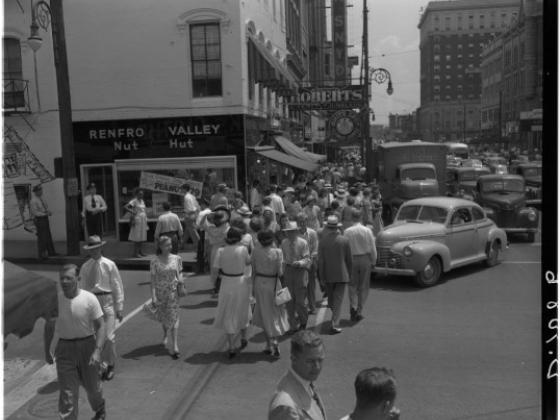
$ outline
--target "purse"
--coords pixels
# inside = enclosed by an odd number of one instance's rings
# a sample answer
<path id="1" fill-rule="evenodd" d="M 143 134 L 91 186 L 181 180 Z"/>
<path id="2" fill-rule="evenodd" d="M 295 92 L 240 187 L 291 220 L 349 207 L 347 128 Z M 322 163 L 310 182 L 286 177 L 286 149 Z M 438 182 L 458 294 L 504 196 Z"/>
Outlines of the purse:
<path id="1" fill-rule="evenodd" d="M 187 295 L 187 292 L 186 287 L 184 281 L 179 281 L 177 285 L 177 294 L 179 297 L 183 297 Z"/>
<path id="2" fill-rule="evenodd" d="M 278 281 L 279 281 L 277 278 L 275 286 L 275 305 L 280 306 L 292 300 L 292 298 L 289 289 L 286 287 L 282 287 L 284 288 L 277 289 Z"/>

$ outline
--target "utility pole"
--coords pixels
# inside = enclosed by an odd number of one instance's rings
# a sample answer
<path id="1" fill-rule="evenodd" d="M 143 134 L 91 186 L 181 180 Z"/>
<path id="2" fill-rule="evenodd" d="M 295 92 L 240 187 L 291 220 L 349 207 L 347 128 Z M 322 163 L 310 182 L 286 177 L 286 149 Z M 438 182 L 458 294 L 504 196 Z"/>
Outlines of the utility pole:
<path id="1" fill-rule="evenodd" d="M 55 63 L 59 109 L 59 119 L 62 154 L 62 167 L 64 182 L 64 186 L 66 217 L 66 227 L 67 255 L 80 255 L 79 237 L 80 231 L 80 218 L 77 198 L 79 194 L 74 155 L 74 147 L 72 121 L 72 113 L 67 55 L 64 26 L 62 0 L 50 0 L 50 9 L 52 21 L 51 25 L 53 38 L 54 59 Z"/>
<path id="2" fill-rule="evenodd" d="M 371 182 L 373 177 L 372 158 L 372 145 L 370 140 L 369 109 L 369 59 L 368 36 L 368 15 L 367 0 L 363 0 L 363 53 L 363 63 L 364 67 L 363 90 L 364 105 L 362 110 L 363 116 L 362 133 L 364 137 L 365 147 L 364 146 L 365 155 L 363 158 L 363 162 L 366 166 L 366 172 L 367 182 Z"/>

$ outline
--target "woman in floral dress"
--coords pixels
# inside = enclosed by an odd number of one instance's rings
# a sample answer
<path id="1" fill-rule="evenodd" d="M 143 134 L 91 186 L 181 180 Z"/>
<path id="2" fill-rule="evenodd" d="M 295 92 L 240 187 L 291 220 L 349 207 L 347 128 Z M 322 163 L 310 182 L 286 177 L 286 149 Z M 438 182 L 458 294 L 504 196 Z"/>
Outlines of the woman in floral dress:
<path id="1" fill-rule="evenodd" d="M 151 287 L 152 301 L 156 309 L 154 318 L 162 324 L 163 330 L 163 337 L 162 344 L 167 347 L 168 339 L 168 333 L 171 332 L 172 348 L 171 354 L 174 359 L 178 359 L 180 354 L 177 341 L 179 321 L 178 313 L 179 307 L 179 297 L 177 293 L 177 289 L 178 283 L 183 281 L 181 277 L 182 267 L 182 260 L 180 256 L 171 254 L 172 242 L 170 238 L 166 236 L 160 236 L 158 240 L 158 245 L 157 254 L 150 263 Z"/>

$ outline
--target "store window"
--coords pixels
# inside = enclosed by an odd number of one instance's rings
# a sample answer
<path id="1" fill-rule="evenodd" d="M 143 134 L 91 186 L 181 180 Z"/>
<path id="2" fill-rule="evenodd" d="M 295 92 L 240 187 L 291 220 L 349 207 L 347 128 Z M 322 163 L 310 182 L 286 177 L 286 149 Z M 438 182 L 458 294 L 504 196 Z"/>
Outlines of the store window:
<path id="1" fill-rule="evenodd" d="M 194 24 L 190 26 L 191 59 L 192 71 L 193 97 L 222 96 L 222 73 L 221 52 L 220 29 L 219 23 L 205 23 L 203 24 Z"/>
<path id="2" fill-rule="evenodd" d="M 189 183 L 194 194 L 199 198 L 209 200 L 219 183 L 225 183 L 233 190 L 237 189 L 237 162 L 235 156 L 221 156 L 217 157 L 171 158 L 115 160 L 117 176 L 118 206 L 120 210 L 119 223 L 127 223 L 126 212 L 123 207 L 134 198 L 134 190 L 138 187 L 144 191 L 144 199 L 149 222 L 155 222 L 157 218 L 163 211 L 162 206 L 163 202 L 169 202 L 173 212 L 178 214 L 181 219 L 184 215 L 183 206 L 183 195 L 180 187 L 185 183 Z"/>

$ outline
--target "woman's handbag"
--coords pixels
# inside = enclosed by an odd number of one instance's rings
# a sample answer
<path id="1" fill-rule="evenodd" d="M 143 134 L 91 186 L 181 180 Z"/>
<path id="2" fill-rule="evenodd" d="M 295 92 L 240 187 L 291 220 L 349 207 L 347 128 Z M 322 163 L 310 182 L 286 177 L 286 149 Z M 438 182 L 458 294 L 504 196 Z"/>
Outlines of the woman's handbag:
<path id="1" fill-rule="evenodd" d="M 179 297 L 183 297 L 187 295 L 187 292 L 186 287 L 184 281 L 179 281 L 177 285 L 177 294 Z"/>
<path id="2" fill-rule="evenodd" d="M 289 289 L 285 287 L 278 289 L 277 288 L 278 283 L 278 279 L 276 280 L 275 289 L 275 303 L 278 307 L 292 300 L 292 298 Z"/>

